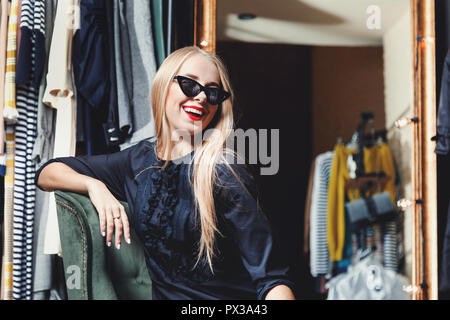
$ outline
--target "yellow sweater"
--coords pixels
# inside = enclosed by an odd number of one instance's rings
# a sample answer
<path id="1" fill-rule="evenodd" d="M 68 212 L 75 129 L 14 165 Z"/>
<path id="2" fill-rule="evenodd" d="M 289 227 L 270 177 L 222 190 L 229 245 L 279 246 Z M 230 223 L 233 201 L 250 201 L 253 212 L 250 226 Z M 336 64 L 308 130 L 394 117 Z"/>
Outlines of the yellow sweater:
<path id="1" fill-rule="evenodd" d="M 348 156 L 357 152 L 355 150 L 349 149 L 342 144 L 338 144 L 335 148 L 335 155 L 333 161 L 329 182 L 328 197 L 328 217 L 327 222 L 328 244 L 330 259 L 332 261 L 337 261 L 342 260 L 345 236 L 345 186 L 346 182 L 349 178 L 349 172 L 347 166 Z M 391 153 L 387 144 L 383 144 L 364 149 L 364 158 L 365 172 L 368 173 L 379 171 L 385 172 L 390 179 L 381 192 L 386 191 L 390 193 L 392 201 L 395 202 L 395 172 Z M 348 190 L 347 196 L 351 200 L 356 200 L 359 196 L 359 190 Z M 375 186 L 367 196 L 377 193 L 379 191 Z"/>
<path id="2" fill-rule="evenodd" d="M 370 148 L 364 148 L 364 159 L 365 169 L 366 173 L 373 173 L 378 171 L 384 172 L 389 179 L 384 187 L 380 192 L 389 192 L 392 200 L 393 204 L 395 204 L 395 171 L 392 156 L 388 144 L 380 144 L 382 145 L 377 145 Z M 378 193 L 379 191 L 377 186 L 374 186 L 371 193 L 368 196 Z"/>
<path id="3" fill-rule="evenodd" d="M 329 182 L 328 197 L 328 217 L 327 222 L 328 244 L 330 259 L 332 261 L 338 261 L 342 259 L 345 236 L 345 183 L 349 178 L 349 172 L 347 168 L 347 162 L 348 156 L 357 152 L 347 148 L 342 143 L 335 146 L 335 155 L 333 160 Z"/>

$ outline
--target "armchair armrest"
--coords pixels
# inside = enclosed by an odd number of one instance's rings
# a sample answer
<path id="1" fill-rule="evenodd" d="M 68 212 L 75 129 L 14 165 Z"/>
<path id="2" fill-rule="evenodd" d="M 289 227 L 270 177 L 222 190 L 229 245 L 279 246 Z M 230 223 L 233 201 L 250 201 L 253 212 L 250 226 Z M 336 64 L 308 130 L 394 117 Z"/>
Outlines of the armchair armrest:
<path id="1" fill-rule="evenodd" d="M 101 235 L 98 215 L 88 196 L 71 192 L 55 191 L 59 227 L 63 258 L 64 271 L 67 289 L 68 300 L 99 300 L 122 299 L 144 300 L 151 299 L 151 281 L 147 270 L 142 246 L 135 231 L 131 228 L 131 245 L 124 242 L 119 251 L 113 247 L 107 247 L 104 239 Z M 132 220 L 127 203 L 121 202 L 125 208 L 131 225 Z"/>

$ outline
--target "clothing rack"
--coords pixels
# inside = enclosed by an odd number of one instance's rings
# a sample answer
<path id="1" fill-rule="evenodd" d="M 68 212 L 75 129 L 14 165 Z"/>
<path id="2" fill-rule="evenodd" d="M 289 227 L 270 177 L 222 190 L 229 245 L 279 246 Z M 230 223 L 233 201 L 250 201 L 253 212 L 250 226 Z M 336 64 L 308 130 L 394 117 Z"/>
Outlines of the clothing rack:
<path id="1" fill-rule="evenodd" d="M 358 248 L 376 248 L 375 253 L 385 261 L 388 269 L 396 271 L 398 266 L 398 258 L 396 221 L 367 226 L 375 231 L 362 230 L 358 233 L 353 233 L 346 221 L 345 202 L 358 199 L 367 193 L 368 196 L 375 192 L 389 193 L 389 200 L 394 206 L 395 198 L 395 169 L 387 141 L 387 130 L 374 130 L 374 112 L 361 112 L 361 119 L 350 141 L 346 144 L 342 143 L 342 139 L 338 139 L 338 143 L 333 152 L 328 152 L 318 155 L 312 167 L 314 171 L 310 177 L 310 195 L 309 224 L 310 262 L 313 276 L 318 277 L 324 276 L 331 278 L 345 271 L 351 264 L 353 259 L 349 254 L 348 248 L 355 254 Z M 349 169 L 350 156 L 358 164 L 358 173 L 354 179 L 348 179 L 348 173 L 342 173 Z M 364 156 L 365 152 L 374 152 L 370 159 Z M 384 160 L 379 164 L 376 155 Z M 328 203 L 323 204 L 322 198 L 328 199 Z M 351 197 L 352 190 L 359 191 Z M 368 126 L 370 126 L 370 132 L 366 132 Z M 345 235 L 343 235 L 341 230 L 345 230 Z M 385 245 L 388 250 L 382 250 Z M 344 188 L 344 192 L 339 188 Z M 327 228 L 322 228 L 323 224 Z M 323 267 L 328 264 L 327 268 Z"/>

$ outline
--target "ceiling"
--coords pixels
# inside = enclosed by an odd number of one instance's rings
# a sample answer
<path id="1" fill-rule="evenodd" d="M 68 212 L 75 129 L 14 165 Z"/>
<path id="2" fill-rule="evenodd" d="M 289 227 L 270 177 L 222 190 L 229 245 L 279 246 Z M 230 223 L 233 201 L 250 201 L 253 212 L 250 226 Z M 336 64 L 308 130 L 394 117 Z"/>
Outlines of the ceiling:
<path id="1" fill-rule="evenodd" d="M 410 9 L 410 0 L 217 0 L 217 40 L 272 43 L 298 44 L 309 45 L 350 46 L 382 45 L 382 36 L 404 14 Z M 378 6 L 380 15 L 380 29 L 368 29 L 367 21 L 375 11 L 367 13 L 367 9 L 373 5 Z M 252 20 L 238 20 L 238 13 L 252 13 L 257 16 Z"/>

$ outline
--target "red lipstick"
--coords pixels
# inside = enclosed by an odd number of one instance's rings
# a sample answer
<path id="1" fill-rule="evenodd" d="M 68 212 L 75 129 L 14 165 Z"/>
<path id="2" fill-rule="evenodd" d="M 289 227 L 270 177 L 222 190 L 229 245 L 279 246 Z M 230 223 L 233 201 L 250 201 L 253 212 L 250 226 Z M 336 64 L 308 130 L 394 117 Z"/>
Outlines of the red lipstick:
<path id="1" fill-rule="evenodd" d="M 196 106 L 184 106 L 182 107 L 184 111 L 189 118 L 194 121 L 199 121 L 206 113 L 204 108 Z M 195 112 L 194 110 L 196 110 L 200 111 L 201 114 Z M 189 110 L 190 109 L 192 110 Z"/>

